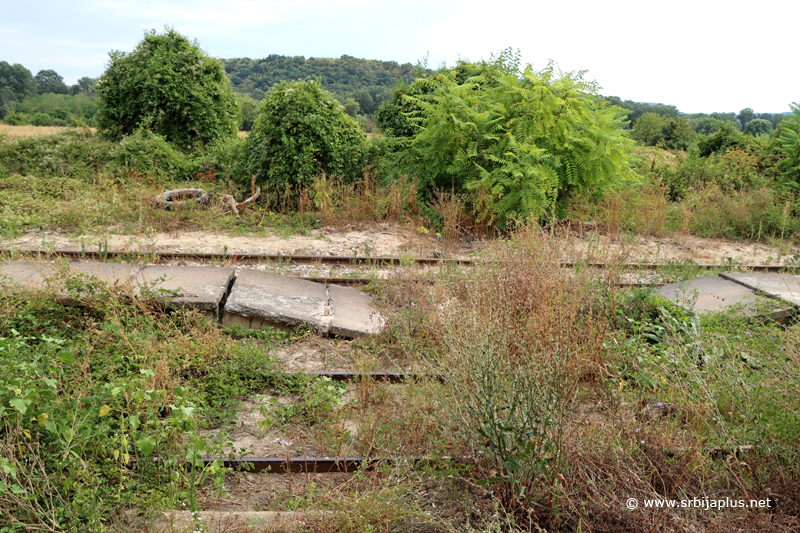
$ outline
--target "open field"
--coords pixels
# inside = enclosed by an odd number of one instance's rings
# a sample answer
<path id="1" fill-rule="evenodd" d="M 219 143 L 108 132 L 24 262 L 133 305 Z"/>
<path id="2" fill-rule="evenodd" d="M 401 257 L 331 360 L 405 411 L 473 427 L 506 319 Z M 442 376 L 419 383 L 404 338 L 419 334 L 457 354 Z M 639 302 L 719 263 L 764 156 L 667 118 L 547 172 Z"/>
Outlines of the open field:
<path id="1" fill-rule="evenodd" d="M 71 130 L 80 129 L 86 129 L 95 133 L 96 128 L 72 128 L 56 126 L 44 126 L 22 125 L 11 125 L 0 123 L 0 134 L 6 134 L 12 137 L 26 137 L 38 135 L 49 135 L 56 134 Z M 242 138 L 246 138 L 249 132 L 241 131 L 237 134 Z"/>
<path id="2" fill-rule="evenodd" d="M 9 125 L 0 123 L 0 134 L 6 134 L 12 137 L 26 137 L 38 135 L 49 135 L 61 133 L 65 131 L 73 130 L 76 128 L 68 128 L 56 126 L 44 126 L 22 125 Z M 91 131 L 94 131 L 94 128 L 87 128 Z"/>

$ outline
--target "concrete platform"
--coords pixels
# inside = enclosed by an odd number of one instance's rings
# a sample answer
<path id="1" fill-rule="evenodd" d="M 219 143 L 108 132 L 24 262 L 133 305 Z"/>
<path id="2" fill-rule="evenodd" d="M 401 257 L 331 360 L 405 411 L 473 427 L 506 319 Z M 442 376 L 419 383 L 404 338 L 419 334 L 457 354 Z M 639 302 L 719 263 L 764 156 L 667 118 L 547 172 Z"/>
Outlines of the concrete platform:
<path id="1" fill-rule="evenodd" d="M 662 286 L 654 292 L 686 308 L 690 309 L 699 314 L 718 312 L 723 312 L 736 308 L 737 312 L 747 316 L 755 316 L 761 314 L 765 314 L 774 320 L 782 320 L 789 316 L 789 309 L 785 306 L 776 306 L 774 301 L 759 295 L 753 290 L 740 284 L 724 279 L 719 276 L 710 275 L 696 278 L 686 282 L 673 283 Z"/>
<path id="2" fill-rule="evenodd" d="M 720 277 L 743 286 L 754 291 L 763 293 L 769 297 L 782 300 L 796 306 L 800 306 L 800 276 L 787 274 L 769 273 L 721 273 Z"/>
<path id="3" fill-rule="evenodd" d="M 321 284 L 294 278 L 264 272 L 249 270 L 240 270 L 224 307 L 223 325 L 231 326 L 237 324 L 253 329 L 272 327 L 282 328 L 308 324 L 321 333 L 329 333 L 332 319 L 327 288 Z"/>
<path id="4" fill-rule="evenodd" d="M 202 310 L 210 317 L 219 318 L 221 310 L 221 303 L 227 294 L 235 273 L 234 268 L 218 267 L 153 266 L 146 266 L 135 277 L 135 284 L 139 293 L 143 287 L 158 296 L 160 291 L 175 291 L 175 296 L 169 295 L 167 301 L 167 305 L 177 307 Z"/>

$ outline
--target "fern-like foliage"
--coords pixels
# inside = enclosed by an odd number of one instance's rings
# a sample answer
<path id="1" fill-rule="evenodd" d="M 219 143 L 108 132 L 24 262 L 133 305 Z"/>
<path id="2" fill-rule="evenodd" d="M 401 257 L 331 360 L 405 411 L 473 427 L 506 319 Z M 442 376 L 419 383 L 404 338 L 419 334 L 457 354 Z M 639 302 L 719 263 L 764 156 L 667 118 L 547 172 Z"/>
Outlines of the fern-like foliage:
<path id="1" fill-rule="evenodd" d="M 791 189 L 800 191 L 800 105 L 794 103 L 790 105 L 793 112 L 780 123 L 778 132 L 774 146 L 777 151 L 786 157 L 778 162 L 778 167 L 782 170 L 784 184 Z"/>
<path id="2" fill-rule="evenodd" d="M 634 145 L 623 129 L 625 111 L 596 97 L 598 84 L 583 79 L 585 72 L 563 73 L 552 64 L 538 73 L 529 66 L 520 72 L 518 55 L 503 54 L 496 60 L 477 64 L 461 63 L 454 69 L 415 81 L 419 89 L 403 97 L 406 118 L 415 129 L 408 147 L 405 172 L 418 175 L 426 187 L 452 188 L 457 192 L 487 193 L 492 198 L 491 212 L 479 213 L 486 220 L 503 226 L 511 216 L 527 219 L 540 217 L 554 206 L 564 202 L 576 191 L 586 189 L 603 189 L 629 172 L 628 157 Z"/>

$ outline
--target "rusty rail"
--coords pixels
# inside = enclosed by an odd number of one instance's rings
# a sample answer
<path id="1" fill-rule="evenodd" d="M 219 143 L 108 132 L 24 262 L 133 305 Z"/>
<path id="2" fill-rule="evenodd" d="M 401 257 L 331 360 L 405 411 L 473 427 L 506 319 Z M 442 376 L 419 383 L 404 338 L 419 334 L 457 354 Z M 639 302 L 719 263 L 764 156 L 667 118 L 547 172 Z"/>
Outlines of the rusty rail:
<path id="1" fill-rule="evenodd" d="M 435 265 L 448 264 L 471 265 L 484 261 L 486 259 L 468 258 L 453 259 L 444 257 L 403 259 L 396 257 L 370 257 L 295 255 L 235 253 L 154 252 L 150 253 L 141 253 L 125 251 L 45 250 L 30 249 L 12 250 L 0 248 L 0 254 L 26 254 L 50 257 L 64 257 L 79 260 L 89 259 L 94 260 L 119 259 L 162 261 L 163 260 L 232 261 L 238 264 L 252 264 L 272 261 L 298 263 L 359 264 L 378 265 L 397 265 L 406 260 L 418 264 Z M 760 272 L 779 272 L 789 270 L 800 270 L 800 266 L 786 265 L 738 265 L 737 268 Z M 615 265 L 626 269 L 641 270 L 653 270 L 669 264 L 651 263 L 629 263 L 622 265 Z M 562 261 L 560 266 L 568 268 L 579 266 L 603 269 L 607 267 L 606 263 L 575 261 Z M 721 268 L 725 265 L 700 263 L 685 263 L 686 266 L 693 266 L 704 269 Z"/>

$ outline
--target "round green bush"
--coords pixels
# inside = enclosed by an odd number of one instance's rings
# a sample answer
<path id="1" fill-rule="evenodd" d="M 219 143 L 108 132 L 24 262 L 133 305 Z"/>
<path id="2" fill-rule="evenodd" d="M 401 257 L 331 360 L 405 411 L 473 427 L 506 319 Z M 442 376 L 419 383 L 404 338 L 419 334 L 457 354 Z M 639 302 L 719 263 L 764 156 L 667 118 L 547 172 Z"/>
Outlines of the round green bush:
<path id="1" fill-rule="evenodd" d="M 276 186 L 280 189 L 292 184 L 294 190 L 311 185 L 315 176 L 322 172 L 349 182 L 354 181 L 363 173 L 366 154 L 366 134 L 353 118 L 347 116 L 341 104 L 316 81 L 300 81 L 289 83 L 283 82 L 275 86 L 263 101 L 245 147 L 247 186 L 251 175 L 255 176 L 257 184 Z"/>
<path id="2" fill-rule="evenodd" d="M 163 34 L 146 33 L 143 40 L 131 54 L 115 51 L 110 54 L 109 66 L 94 88 L 101 99 L 96 119 L 97 128 L 108 138 L 119 139 L 143 127 L 184 149 L 198 143 L 206 144 L 219 138 L 235 135 L 240 123 L 240 109 L 221 61 L 208 56 L 194 43 L 171 28 Z"/>

